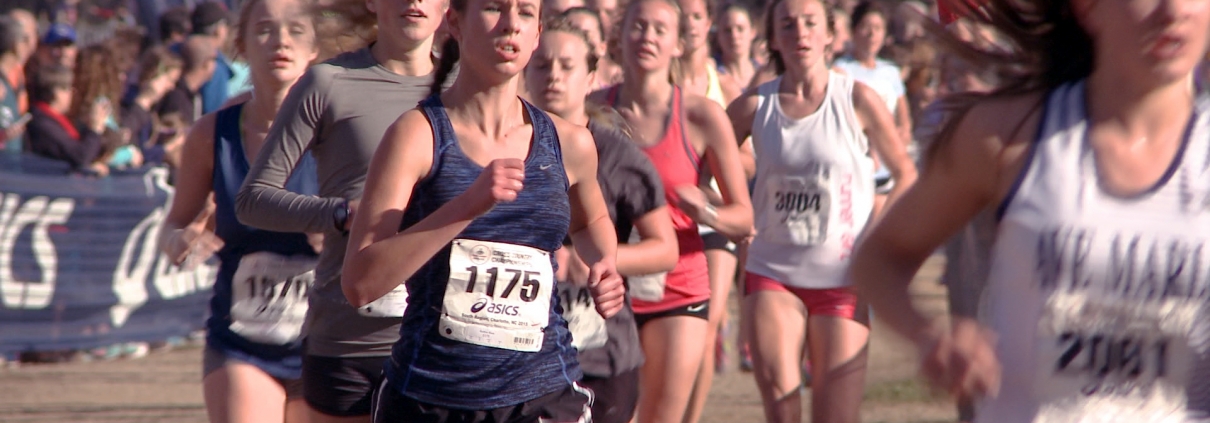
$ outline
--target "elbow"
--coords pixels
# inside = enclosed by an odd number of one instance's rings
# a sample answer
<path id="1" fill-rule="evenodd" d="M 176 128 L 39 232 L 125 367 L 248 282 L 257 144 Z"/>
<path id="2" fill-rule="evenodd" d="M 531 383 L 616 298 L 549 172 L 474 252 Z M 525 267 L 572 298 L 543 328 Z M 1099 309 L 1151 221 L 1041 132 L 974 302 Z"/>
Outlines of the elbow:
<path id="1" fill-rule="evenodd" d="M 665 248 L 661 249 L 662 253 L 658 257 L 657 263 L 659 267 L 659 272 L 669 272 L 674 269 L 679 259 L 679 248 L 678 243 L 674 240 L 665 243 Z"/>
<path id="2" fill-rule="evenodd" d="M 244 186 L 237 193 L 235 197 L 235 213 L 238 221 L 242 224 L 250 226 L 255 226 L 255 214 L 252 210 L 256 195 L 252 187 Z"/>
<path id="3" fill-rule="evenodd" d="M 371 296 L 359 288 L 360 277 L 345 272 L 341 279 L 341 288 L 342 292 L 351 305 L 355 307 L 361 307 L 375 300 L 377 298 L 368 298 Z"/>

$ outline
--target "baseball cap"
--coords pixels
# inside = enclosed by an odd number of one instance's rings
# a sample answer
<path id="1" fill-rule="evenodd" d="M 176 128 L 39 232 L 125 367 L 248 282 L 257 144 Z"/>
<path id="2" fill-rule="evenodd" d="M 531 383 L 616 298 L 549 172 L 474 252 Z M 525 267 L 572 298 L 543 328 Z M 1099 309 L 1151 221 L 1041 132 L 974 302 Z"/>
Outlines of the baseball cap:
<path id="1" fill-rule="evenodd" d="M 196 33 L 214 24 L 224 20 L 228 22 L 232 20 L 229 12 L 223 4 L 213 1 L 199 3 L 195 8 L 191 16 L 191 22 L 193 30 Z"/>
<path id="2" fill-rule="evenodd" d="M 58 44 L 62 43 L 69 44 L 75 44 L 77 40 L 77 35 L 75 30 L 71 26 L 60 23 L 55 23 L 50 26 L 42 41 L 43 44 Z"/>

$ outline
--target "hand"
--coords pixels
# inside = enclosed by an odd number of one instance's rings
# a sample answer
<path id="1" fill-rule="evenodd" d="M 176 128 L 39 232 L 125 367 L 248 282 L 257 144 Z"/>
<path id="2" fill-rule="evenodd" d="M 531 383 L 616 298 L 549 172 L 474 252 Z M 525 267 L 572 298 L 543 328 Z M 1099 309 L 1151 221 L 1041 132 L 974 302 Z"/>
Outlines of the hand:
<path id="1" fill-rule="evenodd" d="M 89 165 L 88 169 L 95 173 L 97 176 L 102 177 L 108 176 L 110 170 L 107 164 L 99 162 L 96 162 Z"/>
<path id="2" fill-rule="evenodd" d="M 141 167 L 144 163 L 145 159 L 140 149 L 132 146 L 131 150 L 132 158 L 130 163 L 131 167 Z"/>
<path id="3" fill-rule="evenodd" d="M 678 207 L 683 211 L 691 218 L 698 223 L 710 226 L 717 222 L 717 212 L 714 206 L 710 203 L 709 198 L 706 193 L 697 186 L 689 185 L 684 185 L 674 188 L 679 198 Z"/>
<path id="4" fill-rule="evenodd" d="M 217 235 L 206 229 L 204 224 L 193 223 L 182 229 L 175 230 L 171 238 L 170 244 L 166 251 L 173 263 L 185 269 L 192 269 L 204 262 L 223 247 L 224 243 Z"/>
<path id="5" fill-rule="evenodd" d="M 616 266 L 613 262 L 600 261 L 589 267 L 588 283 L 597 311 L 603 318 L 610 318 L 619 312 L 623 308 L 625 297 L 625 288 L 622 277 L 617 271 Z"/>
<path id="6" fill-rule="evenodd" d="M 107 121 L 112 112 L 112 108 L 108 101 L 97 101 L 92 109 L 87 121 L 88 127 L 90 129 L 94 132 L 99 134 L 103 132 Z"/>
<path id="7" fill-rule="evenodd" d="M 3 129 L 3 136 L 0 140 L 8 141 L 9 140 L 13 140 L 19 137 L 24 133 L 26 126 L 28 122 L 19 122 Z"/>
<path id="8" fill-rule="evenodd" d="M 306 233 L 309 245 L 312 247 L 316 254 L 319 254 L 323 252 L 324 235 L 323 233 Z"/>
<path id="9" fill-rule="evenodd" d="M 493 160 L 481 173 L 468 190 L 459 197 L 469 202 L 469 209 L 476 217 L 484 214 L 491 210 L 496 204 L 515 201 L 523 187 L 524 173 L 524 164 L 521 159 L 508 158 Z"/>
<path id="10" fill-rule="evenodd" d="M 948 331 L 942 329 L 931 331 L 918 341 L 923 358 L 921 370 L 924 376 L 937 388 L 942 389 L 956 397 L 976 398 L 986 396 L 995 396 L 1000 388 L 1001 368 L 994 350 L 995 335 L 971 319 L 955 317 Z"/>

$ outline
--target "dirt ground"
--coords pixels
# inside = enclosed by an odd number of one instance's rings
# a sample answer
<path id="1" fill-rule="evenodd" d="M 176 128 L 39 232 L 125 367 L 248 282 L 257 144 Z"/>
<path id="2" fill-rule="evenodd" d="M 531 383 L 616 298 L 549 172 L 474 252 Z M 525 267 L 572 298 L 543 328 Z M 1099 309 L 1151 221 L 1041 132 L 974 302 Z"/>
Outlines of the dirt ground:
<path id="1" fill-rule="evenodd" d="M 206 418 L 200 381 L 201 348 L 193 347 L 155 353 L 140 359 L 102 362 L 25 366 L 0 370 L 0 422 L 205 423 Z M 881 329 L 875 315 L 866 394 L 862 409 L 862 422 L 953 422 L 957 413 L 949 399 L 931 397 L 916 379 L 916 360 L 908 344 Z M 763 421 L 760 399 L 752 375 L 733 368 L 715 378 L 702 423 L 742 423 Z M 941 258 L 935 258 L 929 262 L 913 284 L 913 298 L 935 314 L 945 311 L 944 288 L 936 283 L 941 267 Z"/>

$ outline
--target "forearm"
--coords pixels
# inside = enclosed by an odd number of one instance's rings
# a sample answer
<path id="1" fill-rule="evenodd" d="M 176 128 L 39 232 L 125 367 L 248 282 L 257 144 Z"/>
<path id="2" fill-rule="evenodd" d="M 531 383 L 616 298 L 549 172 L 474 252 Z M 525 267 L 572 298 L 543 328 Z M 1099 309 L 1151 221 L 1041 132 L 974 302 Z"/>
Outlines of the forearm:
<path id="1" fill-rule="evenodd" d="M 465 213 L 469 208 L 461 203 L 460 197 L 447 203 L 424 219 L 402 232 L 359 249 L 351 242 L 348 247 L 341 282 L 343 292 L 352 304 L 359 307 L 382 297 L 413 276 L 420 268 L 445 247 L 473 221 L 474 217 Z"/>
<path id="2" fill-rule="evenodd" d="M 244 224 L 272 231 L 289 232 L 322 233 L 335 230 L 334 214 L 339 206 L 343 208 L 344 198 L 325 198 L 298 194 L 251 178 L 237 194 L 235 206 L 238 219 Z"/>
<path id="3" fill-rule="evenodd" d="M 738 240 L 748 235 L 751 230 L 753 217 L 751 206 L 746 203 L 736 203 L 725 206 L 716 208 L 716 217 L 711 218 L 707 217 L 705 224 L 711 227 L 731 240 Z"/>
<path id="4" fill-rule="evenodd" d="M 603 260 L 617 261 L 618 246 L 615 229 L 607 215 L 602 215 L 590 222 L 585 226 L 570 235 L 579 257 L 590 266 Z"/>
<path id="5" fill-rule="evenodd" d="M 882 321 L 890 326 L 892 330 L 914 342 L 920 342 L 931 329 L 931 319 L 914 306 L 908 289 L 915 274 L 923 262 L 925 257 L 900 257 L 891 253 L 884 243 L 867 239 L 860 243 L 850 265 L 851 278 L 860 295 L 870 304 Z"/>
<path id="6" fill-rule="evenodd" d="M 676 265 L 676 255 L 672 254 L 673 258 L 672 262 L 673 266 L 668 266 L 664 257 L 669 254 L 669 243 L 672 250 L 677 250 L 676 241 L 667 242 L 654 239 L 645 239 L 637 243 L 631 244 L 618 244 L 617 249 L 617 268 L 619 273 L 628 277 L 632 276 L 645 275 L 669 271 Z"/>

